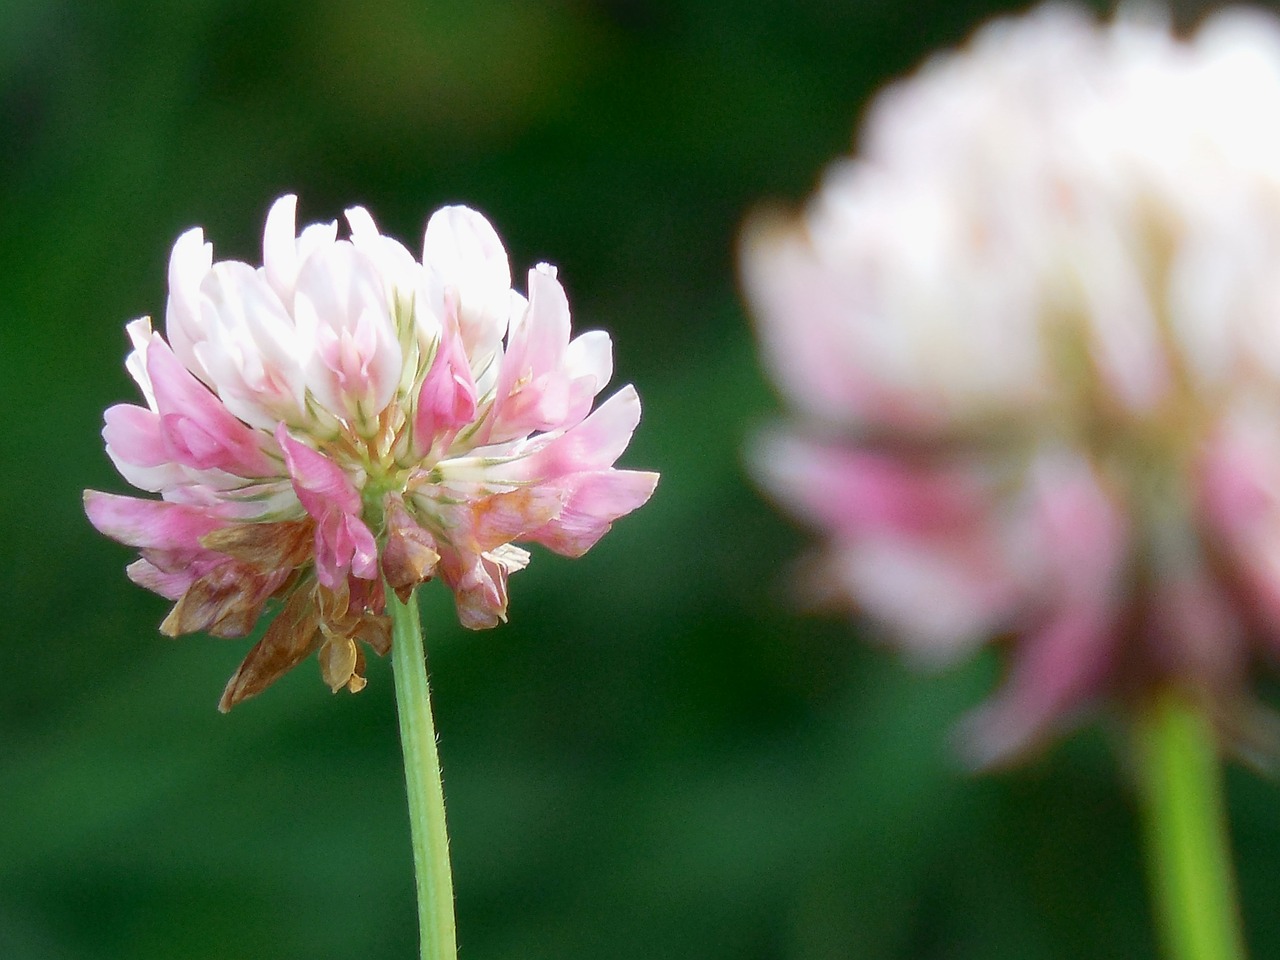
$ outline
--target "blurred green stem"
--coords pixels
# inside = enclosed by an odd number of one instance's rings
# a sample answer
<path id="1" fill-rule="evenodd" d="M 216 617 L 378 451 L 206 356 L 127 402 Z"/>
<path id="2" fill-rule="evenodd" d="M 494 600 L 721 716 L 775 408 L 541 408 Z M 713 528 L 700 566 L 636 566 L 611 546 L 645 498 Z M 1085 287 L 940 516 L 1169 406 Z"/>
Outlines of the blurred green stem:
<path id="1" fill-rule="evenodd" d="M 411 595 L 407 604 L 402 604 L 388 587 L 387 600 L 393 623 L 392 657 L 401 740 L 404 759 L 417 890 L 422 960 L 456 960 L 454 904 L 440 769 L 430 702 L 425 654 L 416 594 Z"/>
<path id="2" fill-rule="evenodd" d="M 1149 863 L 1157 917 L 1165 950 L 1170 960 L 1244 960 L 1245 951 L 1237 904 L 1215 737 L 1209 719 L 1186 698 L 1169 689 L 1154 697 L 1137 722 L 1137 741 Z"/>

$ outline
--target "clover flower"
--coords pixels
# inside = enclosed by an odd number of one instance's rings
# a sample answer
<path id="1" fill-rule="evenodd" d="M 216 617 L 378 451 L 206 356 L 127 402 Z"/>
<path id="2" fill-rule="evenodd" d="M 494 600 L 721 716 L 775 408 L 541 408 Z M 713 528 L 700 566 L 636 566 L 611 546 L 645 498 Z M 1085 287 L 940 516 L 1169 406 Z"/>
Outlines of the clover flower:
<path id="1" fill-rule="evenodd" d="M 805 587 L 815 598 L 852 603 L 880 621 L 908 652 L 926 663 L 948 663 L 993 640 L 1009 645 L 1004 685 L 965 724 L 968 748 L 978 763 L 1004 760 L 1034 745 L 1101 700 L 1139 697 L 1157 685 L 1175 684 L 1210 708 L 1223 734 L 1240 744 L 1261 731 L 1247 682 L 1251 664 L 1280 652 L 1280 23 L 1262 13 L 1226 12 L 1210 17 L 1188 41 L 1173 38 L 1164 24 L 1128 17 L 1106 26 L 1069 7 L 1048 7 L 984 27 L 964 50 L 937 58 L 878 97 L 862 130 L 858 155 L 835 164 L 801 216 L 760 215 L 745 232 L 741 271 L 768 367 L 802 422 L 761 439 L 752 460 L 767 489 L 826 537 Z"/>
<path id="2" fill-rule="evenodd" d="M 612 376 L 612 344 L 602 330 L 570 337 L 569 304 L 554 267 L 541 263 L 529 272 L 527 297 L 513 290 L 507 253 L 493 227 L 479 214 L 463 206 L 442 207 L 427 223 L 421 261 L 380 232 L 365 209 L 347 210 L 350 238 L 339 240 L 336 222 L 295 229 L 295 196 L 274 203 L 264 229 L 262 267 L 214 259 L 199 227 L 178 238 L 169 261 L 166 341 L 145 317 L 127 325 L 133 348 L 126 363 L 147 405 L 120 404 L 105 411 L 106 451 L 124 478 L 159 501 L 86 490 L 85 511 L 99 531 L 142 552 L 127 571 L 133 581 L 176 602 L 160 629 L 171 636 L 202 630 L 225 638 L 247 634 L 273 599 L 281 609 L 226 687 L 219 708 L 226 711 L 317 651 L 324 679 L 333 690 L 364 687 L 362 643 L 382 655 L 392 643 L 385 588 L 405 599 L 419 583 L 438 577 L 452 590 L 461 624 L 477 630 L 506 619 L 508 576 L 528 564 L 529 554 L 514 542 L 538 543 L 569 557 L 583 554 L 621 517 L 648 500 L 658 475 L 613 468 L 640 418 L 639 396 L 627 385 L 592 411 L 594 400 Z"/>

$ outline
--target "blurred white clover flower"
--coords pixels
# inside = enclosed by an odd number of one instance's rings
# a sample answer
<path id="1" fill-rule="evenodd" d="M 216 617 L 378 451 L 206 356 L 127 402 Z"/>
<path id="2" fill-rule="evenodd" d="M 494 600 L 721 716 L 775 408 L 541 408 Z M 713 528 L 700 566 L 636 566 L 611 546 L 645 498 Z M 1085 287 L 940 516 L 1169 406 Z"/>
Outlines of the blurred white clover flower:
<path id="1" fill-rule="evenodd" d="M 769 370 L 803 421 L 760 440 L 752 459 L 766 487 L 827 539 L 808 586 L 824 598 L 849 601 L 881 621 L 919 659 L 946 663 L 995 638 L 1011 642 L 1004 686 L 964 725 L 976 763 L 1004 760 L 1041 741 L 1090 704 L 1172 682 L 1205 700 L 1226 736 L 1246 739 L 1258 714 L 1246 688 L 1249 664 L 1280 653 L 1280 23 L 1265 14 L 1229 10 L 1209 17 L 1190 40 L 1175 39 L 1160 21 L 1125 14 L 1108 26 L 1069 6 L 1050 6 L 984 27 L 964 50 L 939 57 L 878 96 L 862 129 L 858 154 L 836 164 L 799 218 L 763 214 L 748 224 L 741 271 Z"/>
<path id="2" fill-rule="evenodd" d="M 170 258 L 165 341 L 144 317 L 127 325 L 134 349 L 126 361 L 147 406 L 120 404 L 106 411 L 106 450 L 126 481 L 163 499 L 153 501 L 87 490 L 85 509 L 98 530 L 142 552 L 127 571 L 135 582 L 177 602 L 161 628 L 169 636 L 200 630 L 219 636 L 246 635 L 273 597 L 283 608 L 230 681 L 219 704 L 223 711 L 261 690 L 316 650 L 331 689 L 364 687 L 362 642 L 384 654 L 392 642 L 383 582 L 405 599 L 417 584 L 438 576 L 452 590 L 462 625 L 484 629 L 506 618 L 508 576 L 530 560 L 514 541 L 538 543 L 569 557 L 583 554 L 621 517 L 649 499 L 657 474 L 613 469 L 640 418 L 639 398 L 628 385 L 591 411 L 612 373 L 612 340 L 600 330 L 570 338 L 569 305 L 554 267 L 541 263 L 529 272 L 527 298 L 513 290 L 507 253 L 488 220 L 464 206 L 444 207 L 428 220 L 420 263 L 398 242 L 382 235 L 365 209 L 347 210 L 350 239 L 338 239 L 336 222 L 295 229 L 295 196 L 276 201 L 266 221 L 262 267 L 214 259 L 199 227 L 180 236 Z"/>

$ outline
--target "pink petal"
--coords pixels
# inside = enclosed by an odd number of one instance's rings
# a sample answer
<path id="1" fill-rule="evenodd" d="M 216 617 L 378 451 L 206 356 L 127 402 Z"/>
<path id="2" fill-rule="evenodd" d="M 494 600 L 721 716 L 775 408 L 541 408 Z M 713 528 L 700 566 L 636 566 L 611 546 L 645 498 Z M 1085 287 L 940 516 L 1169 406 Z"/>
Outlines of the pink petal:
<path id="1" fill-rule="evenodd" d="M 457 325 L 456 296 L 449 294 L 446 298 L 446 311 L 436 355 L 420 389 L 415 416 L 415 442 L 421 451 L 429 450 L 436 438 L 452 434 L 475 419 L 477 406 L 477 390 Z"/>
<path id="2" fill-rule="evenodd" d="M 326 457 L 290 435 L 284 424 L 279 424 L 274 434 L 282 450 L 293 487 L 304 508 L 318 523 L 330 511 L 357 515 L 361 508 L 360 495 L 352 482 L 338 466 Z"/>
<path id="3" fill-rule="evenodd" d="M 515 462 L 506 468 L 494 468 L 494 476 L 510 475 L 515 480 L 539 480 L 604 469 L 612 466 L 625 449 L 640 419 L 640 402 L 634 387 L 627 385 L 614 394 L 584 420 L 561 435 L 548 441 L 536 452 Z"/>
<path id="4" fill-rule="evenodd" d="M 883 405 L 888 389 L 869 376 L 858 361 L 858 319 L 869 311 L 854 278 L 839 276 L 819 262 L 806 236 L 782 223 L 758 222 L 748 228 L 742 251 L 742 278 L 771 371 L 788 394 L 810 412 L 825 420 L 837 412 L 861 416 Z"/>
<path id="5" fill-rule="evenodd" d="M 153 335 L 146 350 L 145 363 L 164 428 L 163 432 L 172 460 L 200 470 L 216 468 L 244 477 L 266 476 L 273 473 L 271 463 L 261 450 L 261 435 L 233 416 L 218 399 L 183 366 L 160 337 Z"/>
<path id="6" fill-rule="evenodd" d="M 370 580 L 379 577 L 376 542 L 370 530 L 359 517 L 331 510 L 317 524 L 315 536 L 315 555 L 317 578 L 324 586 L 334 590 L 347 578 L 348 572 L 361 579 Z"/>
<path id="7" fill-rule="evenodd" d="M 469 537 L 479 551 L 487 551 L 517 539 L 524 539 L 528 532 L 541 527 L 562 511 L 568 492 L 548 485 L 520 488 L 510 492 L 489 496 L 475 502 L 472 508 L 472 525 Z"/>
<path id="8" fill-rule="evenodd" d="M 162 549 L 200 549 L 199 539 L 208 533 L 225 525 L 227 521 L 210 508 L 128 497 L 91 490 L 84 492 L 84 506 L 89 520 L 101 533 L 129 546 Z"/>
<path id="9" fill-rule="evenodd" d="M 146 559 L 140 559 L 126 566 L 126 572 L 130 580 L 140 586 L 172 601 L 178 601 L 199 575 L 191 569 L 175 572 L 167 572 L 160 569 Z"/>
<path id="10" fill-rule="evenodd" d="M 347 578 L 348 571 L 365 580 L 378 577 L 377 548 L 373 535 L 361 518 L 362 502 L 358 491 L 343 471 L 326 457 L 290 436 L 284 425 L 280 423 L 275 435 L 281 447 L 295 492 L 304 508 L 316 520 L 315 551 L 317 577 L 324 586 L 334 589 Z"/>
<path id="11" fill-rule="evenodd" d="M 540 264 L 528 273 L 529 306 L 513 337 L 518 336 L 524 341 L 524 365 L 536 375 L 559 367 L 569 342 L 570 330 L 570 312 L 566 293 L 556 277 L 555 269 L 547 264 Z"/>
<path id="12" fill-rule="evenodd" d="M 509 574 L 525 567 L 529 558 L 525 551 L 507 546 L 491 552 L 464 559 L 450 551 L 442 555 L 441 572 L 443 578 L 454 594 L 456 610 L 461 624 L 468 629 L 486 629 L 505 621 L 508 602 L 507 586 Z"/>
<path id="13" fill-rule="evenodd" d="M 613 521 L 629 513 L 646 502 L 652 494 L 659 478 L 657 473 L 619 470 L 609 470 L 570 478 L 566 486 L 569 491 L 567 503 L 554 519 L 520 539 L 539 543 L 560 554 L 572 557 L 581 556 L 609 530 Z"/>
<path id="14" fill-rule="evenodd" d="M 171 462 L 162 434 L 160 417 L 150 409 L 130 404 L 116 404 L 106 410 L 104 416 L 105 424 L 102 434 L 107 446 L 118 457 L 129 463 L 145 467 L 159 466 Z"/>

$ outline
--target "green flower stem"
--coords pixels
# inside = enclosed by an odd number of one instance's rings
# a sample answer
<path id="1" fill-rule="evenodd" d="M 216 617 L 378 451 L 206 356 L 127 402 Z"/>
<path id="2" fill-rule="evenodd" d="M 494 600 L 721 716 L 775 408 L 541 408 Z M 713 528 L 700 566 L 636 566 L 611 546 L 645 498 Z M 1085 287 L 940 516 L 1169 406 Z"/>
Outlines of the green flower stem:
<path id="1" fill-rule="evenodd" d="M 1136 730 L 1146 835 L 1156 914 L 1169 960 L 1244 960 L 1245 950 L 1237 904 L 1214 731 L 1207 718 L 1188 699 L 1171 690 L 1154 697 L 1138 721 Z"/>
<path id="2" fill-rule="evenodd" d="M 455 916 L 441 775 L 430 703 L 425 654 L 416 594 L 404 605 L 388 587 L 387 600 L 393 623 L 392 659 L 402 748 L 404 759 L 417 890 L 422 960 L 456 960 Z"/>

